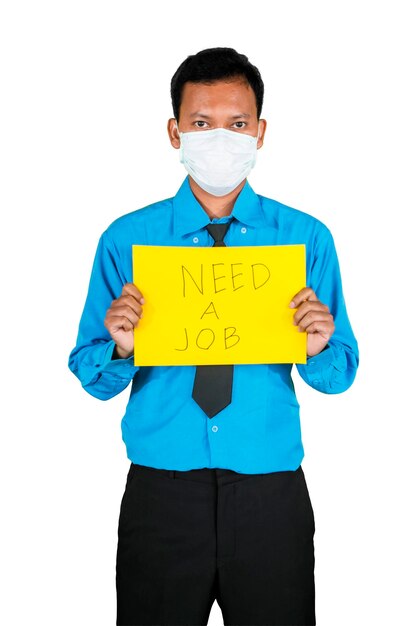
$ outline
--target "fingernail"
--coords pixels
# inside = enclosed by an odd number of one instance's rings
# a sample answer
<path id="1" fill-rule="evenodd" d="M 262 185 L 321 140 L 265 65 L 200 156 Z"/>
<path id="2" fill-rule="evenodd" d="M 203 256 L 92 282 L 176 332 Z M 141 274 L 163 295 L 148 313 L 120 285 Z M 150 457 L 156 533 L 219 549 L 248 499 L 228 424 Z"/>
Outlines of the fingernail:
<path id="1" fill-rule="evenodd" d="M 295 308 L 295 304 L 294 301 L 291 301 L 289 305 L 290 308 Z"/>
<path id="2" fill-rule="evenodd" d="M 142 304 L 146 303 L 145 302 L 145 299 L 142 297 L 139 302 Z"/>

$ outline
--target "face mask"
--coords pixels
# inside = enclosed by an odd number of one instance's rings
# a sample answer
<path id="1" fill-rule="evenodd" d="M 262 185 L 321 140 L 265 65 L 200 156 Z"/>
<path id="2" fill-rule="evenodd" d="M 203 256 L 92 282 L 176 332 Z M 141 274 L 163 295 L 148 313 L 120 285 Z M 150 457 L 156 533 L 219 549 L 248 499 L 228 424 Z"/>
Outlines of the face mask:
<path id="1" fill-rule="evenodd" d="M 179 132 L 180 140 L 180 161 L 193 179 L 199 186 L 212 195 L 221 196 L 228 194 L 238 186 L 247 176 L 255 164 L 257 152 L 257 142 L 258 138 L 245 134 L 220 128 L 210 130 Z"/>

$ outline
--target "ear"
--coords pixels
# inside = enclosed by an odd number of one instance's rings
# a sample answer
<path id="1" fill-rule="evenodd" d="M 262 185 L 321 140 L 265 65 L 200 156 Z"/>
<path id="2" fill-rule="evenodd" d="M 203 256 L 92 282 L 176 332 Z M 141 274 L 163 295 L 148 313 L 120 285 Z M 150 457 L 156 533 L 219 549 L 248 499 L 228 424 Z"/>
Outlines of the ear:
<path id="1" fill-rule="evenodd" d="M 267 122 L 265 119 L 259 119 L 259 136 L 257 144 L 257 149 L 261 148 L 263 144 L 265 132 L 266 132 Z"/>
<path id="2" fill-rule="evenodd" d="M 169 138 L 171 144 L 175 149 L 179 149 L 180 147 L 180 139 L 176 121 L 175 118 L 169 118 L 167 127 Z"/>

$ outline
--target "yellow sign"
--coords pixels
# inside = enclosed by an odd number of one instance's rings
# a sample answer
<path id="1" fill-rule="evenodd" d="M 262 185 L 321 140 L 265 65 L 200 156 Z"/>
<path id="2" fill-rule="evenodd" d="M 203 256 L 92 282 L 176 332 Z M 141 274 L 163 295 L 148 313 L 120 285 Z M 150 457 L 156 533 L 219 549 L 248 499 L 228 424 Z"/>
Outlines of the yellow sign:
<path id="1" fill-rule="evenodd" d="M 291 298 L 306 285 L 305 245 L 225 247 L 180 247 L 133 245 L 133 282 L 144 295 L 143 316 L 134 332 L 134 365 L 143 365 L 259 364 L 264 363 L 306 363 L 306 332 L 301 333 L 293 323 L 294 309 L 289 308 Z"/>

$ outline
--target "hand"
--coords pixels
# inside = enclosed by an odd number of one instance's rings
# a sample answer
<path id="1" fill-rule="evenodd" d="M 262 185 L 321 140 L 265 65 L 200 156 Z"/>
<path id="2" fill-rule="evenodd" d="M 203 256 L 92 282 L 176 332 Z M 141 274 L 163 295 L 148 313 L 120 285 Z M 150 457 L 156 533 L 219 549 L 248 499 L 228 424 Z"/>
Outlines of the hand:
<path id="1" fill-rule="evenodd" d="M 123 358 L 128 358 L 133 354 L 134 340 L 134 335 L 133 330 L 137 325 L 143 314 L 142 306 L 145 301 L 142 294 L 133 283 L 126 283 L 123 287 L 121 296 L 113 301 L 110 307 L 107 311 L 104 324 L 116 344 L 115 351 L 116 357 Z"/>
<path id="2" fill-rule="evenodd" d="M 307 356 L 314 356 L 320 353 L 326 346 L 335 329 L 333 318 L 328 306 L 320 302 L 314 292 L 311 288 L 306 287 L 296 294 L 293 298 L 290 304 L 290 308 L 297 308 L 294 318 L 294 324 L 298 326 L 300 331 L 307 331 Z"/>

